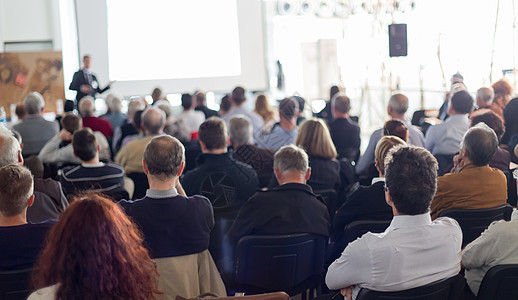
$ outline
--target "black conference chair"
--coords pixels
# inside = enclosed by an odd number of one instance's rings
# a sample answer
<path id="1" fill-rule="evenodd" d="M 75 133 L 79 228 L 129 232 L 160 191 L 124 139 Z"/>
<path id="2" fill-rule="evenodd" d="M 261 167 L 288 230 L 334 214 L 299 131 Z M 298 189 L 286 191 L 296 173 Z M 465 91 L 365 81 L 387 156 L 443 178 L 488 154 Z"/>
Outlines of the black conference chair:
<path id="1" fill-rule="evenodd" d="M 134 191 L 132 199 L 138 199 L 143 198 L 146 194 L 146 192 L 149 187 L 149 185 L 147 177 L 144 173 L 128 173 L 127 176 L 128 177 L 133 180 L 134 184 Z"/>
<path id="2" fill-rule="evenodd" d="M 384 292 L 374 291 L 367 289 L 361 289 L 357 296 L 356 300 L 431 300 L 458 300 L 461 294 L 462 289 L 464 288 L 465 282 L 461 275 L 459 274 L 455 276 L 433 283 L 419 287 L 402 291 L 392 292 Z"/>
<path id="3" fill-rule="evenodd" d="M 508 204 L 497 206 L 497 207 L 482 209 L 450 209 L 440 212 L 439 217 L 449 217 L 455 219 L 459 224 L 462 230 L 463 235 L 462 248 L 480 236 L 484 230 L 486 230 L 493 221 L 503 220 L 510 221 L 513 208 Z"/>
<path id="4" fill-rule="evenodd" d="M 332 225 L 333 218 L 338 208 L 337 198 L 337 194 L 335 190 L 333 189 L 325 189 L 323 190 L 316 190 L 315 189 L 314 194 L 319 195 L 323 198 L 326 204 Z"/>
<path id="5" fill-rule="evenodd" d="M 233 262 L 234 254 L 234 245 L 232 245 L 227 237 L 227 233 L 232 225 L 239 211 L 235 209 L 231 210 L 225 209 L 214 209 L 214 217 L 215 223 L 213 229 L 211 230 L 209 244 L 209 250 L 216 264 L 224 282 L 229 282 L 232 278 L 234 270 Z"/>
<path id="6" fill-rule="evenodd" d="M 326 257 L 326 263 L 330 264 L 340 256 L 343 251 L 349 243 L 354 241 L 362 236 L 367 232 L 378 233 L 384 232 L 387 229 L 391 222 L 391 220 L 362 220 L 358 221 L 355 221 L 347 225 L 342 236 L 339 236 L 332 246 L 330 248 L 328 253 Z"/>
<path id="7" fill-rule="evenodd" d="M 504 300 L 518 299 L 518 264 L 506 264 L 502 265 L 498 265 L 493 267 L 487 271 L 481 283 L 476 300 L 491 300 L 495 299 Z"/>
<path id="8" fill-rule="evenodd" d="M 514 168 L 513 170 L 503 171 L 504 175 L 506 175 L 507 185 L 507 190 L 508 194 L 507 203 L 511 205 L 512 207 L 516 207 L 518 203 L 517 181 L 513 174 Z"/>
<path id="9" fill-rule="evenodd" d="M 29 282 L 32 269 L 23 269 L 25 270 L 4 271 L 0 272 L 0 299 L 5 300 L 25 300 L 30 293 Z"/>
<path id="10" fill-rule="evenodd" d="M 312 290 L 318 287 L 323 270 L 325 248 L 327 244 L 327 237 L 307 233 L 302 234 L 246 236 L 239 240 L 236 250 L 236 264 L 234 280 L 239 290 L 248 294 L 253 294 L 277 291 L 283 291 L 292 296 L 302 293 L 302 299 L 306 300 L 306 290 Z"/>

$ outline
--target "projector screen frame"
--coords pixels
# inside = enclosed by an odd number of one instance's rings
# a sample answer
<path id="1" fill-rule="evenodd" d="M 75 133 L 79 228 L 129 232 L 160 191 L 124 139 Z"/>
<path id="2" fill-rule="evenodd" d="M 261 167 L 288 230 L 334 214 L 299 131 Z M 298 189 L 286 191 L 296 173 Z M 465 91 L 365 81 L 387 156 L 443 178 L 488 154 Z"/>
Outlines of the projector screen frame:
<path id="1" fill-rule="evenodd" d="M 266 67 L 264 32 L 264 14 L 262 0 L 236 0 L 241 61 L 241 74 L 236 76 L 194 78 L 148 80 L 128 81 L 116 81 L 106 93 L 113 93 L 125 97 L 137 95 L 147 95 L 156 87 L 160 87 L 166 93 L 172 93 L 191 92 L 197 90 L 219 92 L 228 92 L 239 85 L 250 91 L 264 91 L 268 89 L 268 74 Z M 96 74 L 102 87 L 110 81 L 108 68 L 109 64 L 108 50 L 107 9 L 106 0 L 98 0 L 80 1 L 76 0 L 77 24 L 79 51 L 80 60 L 86 53 L 92 57 L 92 72 Z M 226 45 L 212 45 L 216 47 L 223 47 Z M 135 22 L 143 22 L 146 20 L 135 20 Z M 68 86 L 69 82 L 64 84 Z"/>

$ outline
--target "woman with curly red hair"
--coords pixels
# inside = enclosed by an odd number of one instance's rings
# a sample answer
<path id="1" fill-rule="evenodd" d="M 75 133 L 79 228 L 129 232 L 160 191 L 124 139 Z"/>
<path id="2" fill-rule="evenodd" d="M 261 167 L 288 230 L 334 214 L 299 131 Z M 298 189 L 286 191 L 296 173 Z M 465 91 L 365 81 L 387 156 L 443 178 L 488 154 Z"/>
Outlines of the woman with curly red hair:
<path id="1" fill-rule="evenodd" d="M 103 197 L 95 194 L 85 194 L 77 199 L 66 209 L 50 232 L 45 247 L 40 256 L 33 275 L 34 286 L 38 290 L 30 295 L 29 299 L 152 299 L 159 293 L 157 280 L 158 274 L 155 265 L 142 245 L 143 239 L 135 224 L 131 222 L 118 205 Z"/>

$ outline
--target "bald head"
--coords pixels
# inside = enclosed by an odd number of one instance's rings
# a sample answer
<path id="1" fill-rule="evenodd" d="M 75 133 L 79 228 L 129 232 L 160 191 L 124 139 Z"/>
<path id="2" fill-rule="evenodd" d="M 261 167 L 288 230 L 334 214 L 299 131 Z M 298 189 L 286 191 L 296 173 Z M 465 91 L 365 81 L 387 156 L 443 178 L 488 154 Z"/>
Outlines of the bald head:
<path id="1" fill-rule="evenodd" d="M 93 98 L 89 96 L 84 96 L 80 101 L 79 106 L 79 110 L 80 114 L 84 117 L 89 117 L 94 116 L 95 108 L 94 100 Z"/>
<path id="2" fill-rule="evenodd" d="M 150 107 L 146 109 L 142 115 L 142 126 L 144 130 L 146 135 L 156 135 L 161 133 L 165 125 L 166 117 L 164 111 L 154 107 Z"/>
<path id="3" fill-rule="evenodd" d="M 402 94 L 395 94 L 390 97 L 388 105 L 389 110 L 389 114 L 391 111 L 391 116 L 401 117 L 405 114 L 408 109 L 408 104 L 409 100 L 408 100 L 407 96 L 406 96 Z"/>

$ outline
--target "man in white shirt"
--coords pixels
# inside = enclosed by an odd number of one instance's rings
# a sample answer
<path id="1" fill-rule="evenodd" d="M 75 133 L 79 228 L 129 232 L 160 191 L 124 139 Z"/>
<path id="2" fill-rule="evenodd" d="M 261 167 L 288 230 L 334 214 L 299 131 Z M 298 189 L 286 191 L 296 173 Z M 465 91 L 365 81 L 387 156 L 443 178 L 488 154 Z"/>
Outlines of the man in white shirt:
<path id="1" fill-rule="evenodd" d="M 348 300 L 355 299 L 361 287 L 379 291 L 398 291 L 414 288 L 457 275 L 460 270 L 460 256 L 462 237 L 461 229 L 455 220 L 448 218 L 439 218 L 434 221 L 430 218 L 429 208 L 437 186 L 437 161 L 425 148 L 411 147 L 396 147 L 391 150 L 385 160 L 386 187 L 385 192 L 386 202 L 392 207 L 394 218 L 385 232 L 379 234 L 367 233 L 347 246 L 340 257 L 329 267 L 325 282 L 331 290 L 339 289 Z"/>
<path id="2" fill-rule="evenodd" d="M 434 155 L 440 154 L 445 155 L 450 155 L 458 153 L 460 150 L 460 144 L 464 135 L 471 125 L 468 117 L 473 108 L 473 99 L 468 92 L 462 90 L 457 92 L 452 96 L 448 111 L 449 118 L 442 123 L 431 127 L 428 130 L 425 139 L 425 147 Z"/>
<path id="3" fill-rule="evenodd" d="M 188 94 L 182 94 L 181 99 L 183 111 L 179 116 L 178 114 L 178 119 L 182 120 L 186 127 L 192 135 L 197 133 L 200 125 L 205 121 L 205 117 L 204 113 L 199 111 L 195 111 L 193 106 L 192 95 Z"/>

